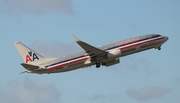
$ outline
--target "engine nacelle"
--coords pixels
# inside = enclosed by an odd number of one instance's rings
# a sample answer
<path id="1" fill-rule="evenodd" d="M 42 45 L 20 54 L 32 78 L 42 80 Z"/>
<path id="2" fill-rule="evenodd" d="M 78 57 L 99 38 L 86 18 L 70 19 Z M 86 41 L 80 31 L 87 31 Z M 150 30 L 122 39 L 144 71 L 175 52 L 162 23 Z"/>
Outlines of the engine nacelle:
<path id="1" fill-rule="evenodd" d="M 111 59 L 120 57 L 122 53 L 121 54 L 121 50 L 117 49 L 112 49 L 114 50 L 109 50 L 107 55 L 108 59 Z"/>

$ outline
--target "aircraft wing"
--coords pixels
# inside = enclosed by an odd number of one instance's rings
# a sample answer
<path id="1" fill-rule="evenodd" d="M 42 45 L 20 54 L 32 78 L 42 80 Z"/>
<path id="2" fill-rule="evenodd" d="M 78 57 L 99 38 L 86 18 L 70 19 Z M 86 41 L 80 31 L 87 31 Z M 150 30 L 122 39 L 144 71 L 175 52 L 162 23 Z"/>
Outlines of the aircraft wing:
<path id="1" fill-rule="evenodd" d="M 93 57 L 94 56 L 103 56 L 107 53 L 106 52 L 89 44 L 86 43 L 80 40 L 74 35 L 72 34 L 73 37 L 76 42 L 85 50 L 88 55 Z"/>

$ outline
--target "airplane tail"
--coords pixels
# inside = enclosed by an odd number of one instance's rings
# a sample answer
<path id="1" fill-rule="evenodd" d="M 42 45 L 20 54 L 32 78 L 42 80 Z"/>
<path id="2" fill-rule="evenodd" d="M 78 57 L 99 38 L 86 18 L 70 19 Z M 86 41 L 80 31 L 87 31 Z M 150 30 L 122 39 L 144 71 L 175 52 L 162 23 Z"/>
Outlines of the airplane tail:
<path id="1" fill-rule="evenodd" d="M 15 45 L 15 46 L 21 56 L 25 63 L 29 63 L 43 59 L 43 56 L 40 55 L 25 45 L 20 42 L 17 42 L 13 44 Z"/>

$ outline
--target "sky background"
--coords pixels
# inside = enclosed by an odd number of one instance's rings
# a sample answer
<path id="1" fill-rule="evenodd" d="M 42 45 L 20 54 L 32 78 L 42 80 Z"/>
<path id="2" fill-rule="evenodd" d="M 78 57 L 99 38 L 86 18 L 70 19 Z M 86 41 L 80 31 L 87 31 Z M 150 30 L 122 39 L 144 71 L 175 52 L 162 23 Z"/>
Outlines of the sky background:
<path id="1" fill-rule="evenodd" d="M 180 48 L 179 44 L 180 32 L 180 0 L 0 0 L 0 45 L 1 49 L 0 56 L 1 65 L 0 70 L 0 103 L 55 103 L 123 103 L 180 103 L 180 70 L 179 66 L 180 62 Z M 94 66 L 90 68 L 85 68 L 63 73 L 37 75 L 39 74 L 18 74 L 24 71 L 24 68 L 20 65 L 23 61 L 14 46 L 14 42 L 20 41 L 45 57 L 62 57 L 62 56 L 75 53 L 79 51 L 83 51 L 74 41 L 70 34 L 74 34 L 82 40 L 96 47 L 118 41 L 145 34 L 150 34 L 153 33 L 157 33 L 163 35 L 168 36 L 169 40 L 163 45 L 161 51 L 154 49 L 120 58 L 121 63 L 110 67 L 102 67 L 98 69 Z"/>

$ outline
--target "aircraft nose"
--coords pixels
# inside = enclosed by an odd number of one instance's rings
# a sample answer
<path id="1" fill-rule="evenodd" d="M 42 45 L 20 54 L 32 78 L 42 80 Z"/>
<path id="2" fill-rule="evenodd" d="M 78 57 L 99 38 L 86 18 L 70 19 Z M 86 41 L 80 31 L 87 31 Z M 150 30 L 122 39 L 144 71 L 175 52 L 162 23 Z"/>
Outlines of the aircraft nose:
<path id="1" fill-rule="evenodd" d="M 164 37 L 164 38 L 166 42 L 169 38 L 167 36 Z"/>

